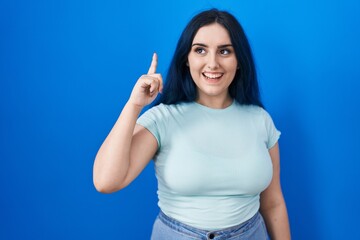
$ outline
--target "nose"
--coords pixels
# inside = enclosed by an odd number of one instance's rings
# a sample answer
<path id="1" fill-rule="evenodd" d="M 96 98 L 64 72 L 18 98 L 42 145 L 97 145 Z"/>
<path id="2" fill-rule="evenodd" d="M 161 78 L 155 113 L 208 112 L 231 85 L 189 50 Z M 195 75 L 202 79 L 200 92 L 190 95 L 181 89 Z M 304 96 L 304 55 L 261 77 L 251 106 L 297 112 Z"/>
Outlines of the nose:
<path id="1" fill-rule="evenodd" d="M 217 58 L 217 54 L 215 53 L 212 53 L 208 54 L 207 64 L 207 68 L 211 70 L 214 70 L 218 68 L 219 67 L 219 63 Z"/>

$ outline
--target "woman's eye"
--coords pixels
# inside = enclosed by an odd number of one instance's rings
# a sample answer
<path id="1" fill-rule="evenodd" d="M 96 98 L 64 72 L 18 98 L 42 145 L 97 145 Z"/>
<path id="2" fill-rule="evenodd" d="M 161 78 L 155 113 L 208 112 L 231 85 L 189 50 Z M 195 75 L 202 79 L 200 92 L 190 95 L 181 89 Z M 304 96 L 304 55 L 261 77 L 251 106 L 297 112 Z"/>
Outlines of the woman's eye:
<path id="1" fill-rule="evenodd" d="M 201 48 L 197 48 L 196 47 L 195 52 L 199 54 L 204 54 L 205 53 L 205 49 Z"/>
<path id="2" fill-rule="evenodd" d="M 223 55 L 228 55 L 232 52 L 228 49 L 222 49 L 221 51 L 220 49 L 220 54 Z"/>

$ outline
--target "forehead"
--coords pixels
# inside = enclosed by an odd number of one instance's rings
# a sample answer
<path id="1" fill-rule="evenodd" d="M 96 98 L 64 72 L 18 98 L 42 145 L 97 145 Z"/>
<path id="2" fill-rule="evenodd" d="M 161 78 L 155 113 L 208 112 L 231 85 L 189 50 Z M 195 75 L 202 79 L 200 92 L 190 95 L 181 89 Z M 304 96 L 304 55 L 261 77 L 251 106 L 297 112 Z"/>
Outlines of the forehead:
<path id="1" fill-rule="evenodd" d="M 226 28 L 225 28 L 221 25 L 217 23 L 212 23 L 214 24 L 207 25 L 200 28 L 196 34 L 193 40 L 193 43 L 206 43 L 211 44 L 209 43 L 218 44 L 230 44 L 231 40 L 228 32 Z"/>

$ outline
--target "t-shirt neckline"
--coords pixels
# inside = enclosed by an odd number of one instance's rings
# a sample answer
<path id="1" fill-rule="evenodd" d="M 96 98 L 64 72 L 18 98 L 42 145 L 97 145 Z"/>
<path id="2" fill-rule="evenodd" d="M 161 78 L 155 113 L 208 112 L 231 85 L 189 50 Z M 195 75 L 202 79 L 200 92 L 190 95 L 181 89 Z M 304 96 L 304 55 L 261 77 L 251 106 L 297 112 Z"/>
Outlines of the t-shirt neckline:
<path id="1" fill-rule="evenodd" d="M 194 101 L 195 106 L 197 106 L 199 108 L 208 112 L 223 112 L 231 110 L 235 105 L 235 100 L 232 100 L 232 103 L 228 106 L 224 108 L 213 108 L 206 106 Z"/>

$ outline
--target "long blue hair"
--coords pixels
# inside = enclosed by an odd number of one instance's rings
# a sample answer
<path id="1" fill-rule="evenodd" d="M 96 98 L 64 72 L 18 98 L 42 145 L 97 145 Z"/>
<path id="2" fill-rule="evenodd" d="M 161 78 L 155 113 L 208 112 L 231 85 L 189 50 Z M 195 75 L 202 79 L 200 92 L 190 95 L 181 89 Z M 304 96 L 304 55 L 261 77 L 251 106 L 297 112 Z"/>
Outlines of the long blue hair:
<path id="1" fill-rule="evenodd" d="M 200 13 L 192 18 L 185 28 L 180 37 L 172 60 L 165 80 L 163 92 L 154 105 L 162 103 L 167 104 L 173 104 L 181 102 L 188 102 L 195 101 L 197 97 L 197 89 L 195 84 L 191 77 L 189 67 L 186 65 L 193 40 L 197 32 L 201 27 L 215 23 L 222 25 L 228 31 L 236 56 L 239 68 L 236 73 L 232 82 L 229 87 L 229 93 L 231 97 L 241 104 L 263 106 L 261 101 L 255 66 L 250 46 L 247 38 L 242 27 L 235 17 L 226 11 L 220 11 L 216 9 L 212 9 Z"/>

